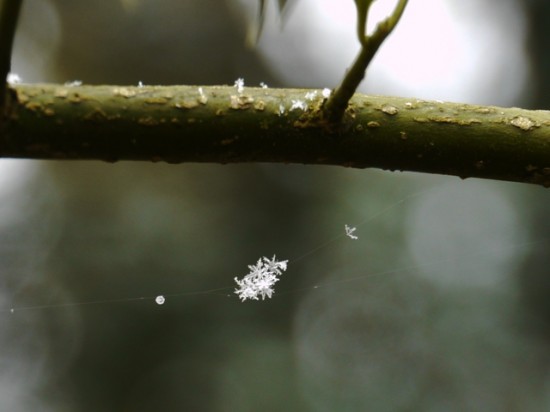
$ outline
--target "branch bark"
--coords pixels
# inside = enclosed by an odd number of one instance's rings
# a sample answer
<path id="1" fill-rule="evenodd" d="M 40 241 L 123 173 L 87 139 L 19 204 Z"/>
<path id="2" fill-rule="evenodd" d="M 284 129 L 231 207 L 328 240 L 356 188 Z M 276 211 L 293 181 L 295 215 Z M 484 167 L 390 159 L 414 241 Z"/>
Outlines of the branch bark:
<path id="1" fill-rule="evenodd" d="M 322 112 L 325 101 L 320 90 L 247 88 L 239 92 L 235 87 L 157 86 L 133 87 L 109 86 L 75 86 L 38 84 L 11 86 L 8 90 L 4 115 L 0 125 L 0 157 L 46 159 L 147 160 L 173 163 L 192 162 L 232 163 L 237 162 L 267 162 L 335 165 L 359 168 L 373 167 L 390 170 L 411 171 L 532 183 L 550 187 L 550 112 L 430 101 L 391 97 L 355 95 L 350 102 L 344 122 L 337 132 L 323 119 Z"/>

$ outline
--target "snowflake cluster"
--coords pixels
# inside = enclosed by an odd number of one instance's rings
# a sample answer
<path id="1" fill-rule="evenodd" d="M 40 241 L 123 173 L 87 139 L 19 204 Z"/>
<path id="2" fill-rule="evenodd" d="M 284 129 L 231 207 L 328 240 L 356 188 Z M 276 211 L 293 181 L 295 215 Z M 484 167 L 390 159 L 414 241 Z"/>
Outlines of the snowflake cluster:
<path id="1" fill-rule="evenodd" d="M 266 296 L 270 299 L 274 291 L 273 287 L 275 283 L 279 281 L 279 277 L 287 268 L 288 260 L 282 261 L 277 261 L 275 255 L 271 260 L 266 257 L 260 258 L 256 265 L 248 265 L 250 271 L 245 277 L 240 280 L 235 276 L 235 280 L 239 288 L 234 291 L 243 302 L 247 299 L 259 300 L 260 295 L 263 301 Z"/>

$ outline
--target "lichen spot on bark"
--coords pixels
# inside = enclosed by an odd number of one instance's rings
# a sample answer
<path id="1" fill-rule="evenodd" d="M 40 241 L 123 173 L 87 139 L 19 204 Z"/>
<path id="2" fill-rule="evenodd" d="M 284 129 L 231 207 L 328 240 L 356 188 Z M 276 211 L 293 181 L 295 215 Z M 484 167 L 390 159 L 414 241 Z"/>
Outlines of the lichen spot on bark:
<path id="1" fill-rule="evenodd" d="M 116 96 L 120 96 L 126 98 L 130 98 L 135 96 L 136 92 L 130 88 L 124 87 L 115 87 L 113 90 L 113 94 Z"/>
<path id="2" fill-rule="evenodd" d="M 254 99 L 252 96 L 246 95 L 231 95 L 230 100 L 230 108 L 234 110 L 242 110 L 247 109 L 254 103 Z"/>
<path id="3" fill-rule="evenodd" d="M 525 131 L 528 131 L 532 129 L 537 126 L 535 122 L 528 118 L 523 116 L 517 116 L 511 120 L 510 124 L 521 129 Z"/>
<path id="4" fill-rule="evenodd" d="M 395 115 L 398 113 L 398 109 L 396 107 L 389 105 L 383 105 L 381 109 L 382 112 L 389 115 Z"/>

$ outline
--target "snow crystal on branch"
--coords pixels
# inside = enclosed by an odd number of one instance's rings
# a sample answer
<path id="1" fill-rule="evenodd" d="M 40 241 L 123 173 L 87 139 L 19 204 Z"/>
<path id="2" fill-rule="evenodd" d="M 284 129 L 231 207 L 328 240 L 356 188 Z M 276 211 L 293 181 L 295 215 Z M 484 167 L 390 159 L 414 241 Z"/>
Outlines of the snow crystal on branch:
<path id="1" fill-rule="evenodd" d="M 7 76 L 6 80 L 8 84 L 13 85 L 22 83 L 22 79 L 21 78 L 18 74 L 9 72 L 7 75 Z"/>
<path id="2" fill-rule="evenodd" d="M 64 83 L 64 86 L 71 87 L 75 87 L 82 86 L 83 82 L 80 80 L 74 80 L 72 81 L 68 81 Z"/>
<path id="3" fill-rule="evenodd" d="M 208 100 L 208 98 L 206 96 L 202 87 L 199 87 L 198 90 L 199 96 L 200 94 L 199 102 L 202 104 L 206 104 Z"/>
<path id="4" fill-rule="evenodd" d="M 300 100 L 292 100 L 292 104 L 289 110 L 290 111 L 292 111 L 296 109 L 300 109 L 303 111 L 307 111 L 307 105 L 304 101 Z"/>
<path id="5" fill-rule="evenodd" d="M 235 276 L 235 281 L 239 287 L 235 292 L 243 302 L 247 299 L 259 300 L 260 295 L 263 301 L 266 296 L 270 299 L 274 291 L 273 287 L 275 283 L 279 281 L 279 277 L 287 268 L 288 260 L 282 261 L 277 261 L 275 255 L 270 260 L 266 257 L 260 258 L 256 265 L 248 265 L 249 273 L 240 280 Z"/>
<path id="6" fill-rule="evenodd" d="M 310 91 L 305 94 L 305 99 L 310 101 L 314 100 L 317 96 L 317 91 Z"/>
<path id="7" fill-rule="evenodd" d="M 244 90 L 244 80 L 243 78 L 239 78 L 235 81 L 234 86 L 237 90 L 238 94 L 242 94 Z"/>

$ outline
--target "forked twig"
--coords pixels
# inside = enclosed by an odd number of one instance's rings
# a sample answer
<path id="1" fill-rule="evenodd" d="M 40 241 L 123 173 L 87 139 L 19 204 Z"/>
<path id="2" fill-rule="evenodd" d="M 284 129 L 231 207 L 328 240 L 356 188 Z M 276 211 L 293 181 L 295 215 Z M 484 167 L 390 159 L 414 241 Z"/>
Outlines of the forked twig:
<path id="1" fill-rule="evenodd" d="M 324 116 L 330 124 L 336 124 L 340 123 L 343 117 L 349 101 L 356 91 L 358 86 L 364 78 L 366 69 L 369 64 L 382 43 L 393 30 L 399 21 L 409 0 L 399 0 L 392 14 L 386 19 L 379 23 L 372 35 L 367 35 L 366 28 L 369 9 L 374 0 L 355 0 L 357 11 L 357 32 L 358 38 L 361 44 L 361 50 L 342 82 L 330 96 L 324 107 Z"/>

